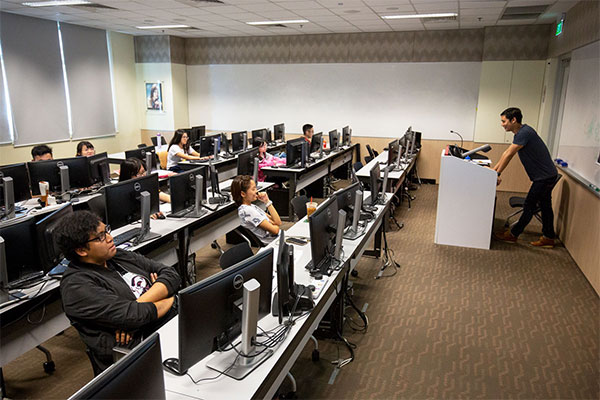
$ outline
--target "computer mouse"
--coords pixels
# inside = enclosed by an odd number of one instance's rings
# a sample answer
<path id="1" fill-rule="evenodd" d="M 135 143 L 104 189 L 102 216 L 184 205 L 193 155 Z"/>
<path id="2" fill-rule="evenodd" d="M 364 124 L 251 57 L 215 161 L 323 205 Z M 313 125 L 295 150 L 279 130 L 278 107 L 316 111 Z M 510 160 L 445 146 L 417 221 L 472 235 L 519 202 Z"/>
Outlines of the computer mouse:
<path id="1" fill-rule="evenodd" d="M 163 365 L 164 369 L 171 373 L 180 376 L 184 375 L 184 373 L 180 373 L 179 370 L 179 360 L 176 358 L 169 358 L 163 361 Z"/>
<path id="2" fill-rule="evenodd" d="M 319 280 L 323 278 L 323 274 L 322 273 L 317 271 L 317 272 L 312 273 L 311 276 L 315 278 L 317 280 Z"/>
<path id="3" fill-rule="evenodd" d="M 162 220 L 166 219 L 166 217 L 162 212 L 158 212 L 160 213 L 157 213 L 157 217 L 158 219 L 162 219 Z"/>
<path id="4" fill-rule="evenodd" d="M 311 284 L 312 285 L 308 285 L 308 287 L 313 293 L 316 289 L 316 288 L 315 286 Z"/>

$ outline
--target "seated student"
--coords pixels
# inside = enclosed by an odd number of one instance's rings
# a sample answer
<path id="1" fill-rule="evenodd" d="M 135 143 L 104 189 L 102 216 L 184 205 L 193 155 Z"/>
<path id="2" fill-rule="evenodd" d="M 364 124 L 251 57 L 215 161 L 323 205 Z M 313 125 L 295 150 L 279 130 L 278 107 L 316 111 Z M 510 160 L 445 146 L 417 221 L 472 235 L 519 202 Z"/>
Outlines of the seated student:
<path id="1" fill-rule="evenodd" d="M 174 295 L 180 284 L 180 277 L 174 269 L 159 263 L 133 252 L 117 249 L 110 234 L 110 227 L 104 225 L 96 215 L 88 211 L 77 211 L 62 218 L 55 231 L 56 241 L 61 251 L 70 262 L 61 280 L 60 288 L 64 311 L 91 353 L 91 358 L 101 371 L 113 363 L 112 348 L 118 345 L 131 349 L 147 336 L 175 315 Z"/>
<path id="2" fill-rule="evenodd" d="M 310 143 L 312 139 L 314 132 L 314 130 L 313 125 L 309 124 L 305 124 L 302 129 L 303 131 L 304 139 L 308 142 Z"/>
<path id="3" fill-rule="evenodd" d="M 32 157 L 32 161 L 51 160 L 53 160 L 53 157 L 52 148 L 46 145 L 37 145 L 39 146 L 34 146 L 31 151 Z"/>
<path id="4" fill-rule="evenodd" d="M 188 142 L 189 140 L 188 134 L 183 130 L 177 130 L 170 142 L 168 147 L 167 162 L 167 170 L 180 173 L 183 170 L 177 165 L 182 159 L 191 160 L 200 160 L 201 158 L 199 154 L 192 148 Z"/>
<path id="5" fill-rule="evenodd" d="M 264 167 L 282 165 L 286 165 L 286 160 L 267 153 L 267 143 L 261 138 L 255 139 L 255 145 L 258 147 L 259 151 L 258 155 L 259 161 L 258 182 L 265 182 L 265 176 L 261 169 Z"/>
<path id="6" fill-rule="evenodd" d="M 241 225 L 256 235 L 262 243 L 266 245 L 276 239 L 280 229 L 281 224 L 281 220 L 274 206 L 265 192 L 258 193 L 255 183 L 250 176 L 243 176 L 234 177 L 231 187 L 231 193 L 234 200 L 238 207 L 238 214 L 241 220 Z M 259 200 L 266 204 L 267 213 L 252 203 L 257 200 Z"/>
<path id="7" fill-rule="evenodd" d="M 88 141 L 82 141 L 78 143 L 76 156 L 84 156 L 89 157 L 95 155 L 95 151 L 94 147 L 92 143 Z"/>
<path id="8" fill-rule="evenodd" d="M 119 182 L 125 181 L 129 179 L 140 177 L 144 175 L 146 171 L 142 162 L 142 161 L 135 157 L 131 157 L 121 162 L 120 166 L 119 177 Z M 170 195 L 159 191 L 159 201 L 170 203 Z"/>

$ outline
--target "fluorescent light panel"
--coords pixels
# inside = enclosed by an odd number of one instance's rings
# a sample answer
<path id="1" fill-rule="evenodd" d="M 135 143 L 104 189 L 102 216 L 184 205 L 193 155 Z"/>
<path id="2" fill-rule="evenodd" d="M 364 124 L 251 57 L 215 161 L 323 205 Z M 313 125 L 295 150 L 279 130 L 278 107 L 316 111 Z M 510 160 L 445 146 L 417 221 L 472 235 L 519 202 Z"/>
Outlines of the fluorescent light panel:
<path id="1" fill-rule="evenodd" d="M 456 17 L 458 13 L 433 13 L 431 14 L 420 14 L 398 15 L 391 15 L 381 16 L 381 18 L 386 19 L 405 19 L 428 18 L 435 18 L 452 17 Z"/>
<path id="2" fill-rule="evenodd" d="M 166 25 L 146 26 L 138 26 L 135 28 L 140 29 L 170 29 L 187 28 L 191 28 L 189 27 L 191 26 L 178 24 L 179 25 Z"/>
<path id="3" fill-rule="evenodd" d="M 83 0 L 55 0 L 51 1 L 29 2 L 22 3 L 22 5 L 33 7 L 41 7 L 62 6 L 69 6 L 80 5 L 91 4 L 91 1 Z"/>
<path id="4" fill-rule="evenodd" d="M 246 24 L 255 26 L 266 25 L 290 24 L 301 23 L 307 23 L 310 21 L 303 19 L 299 19 L 301 20 L 290 20 L 270 21 L 262 21 L 250 22 L 246 22 Z"/>

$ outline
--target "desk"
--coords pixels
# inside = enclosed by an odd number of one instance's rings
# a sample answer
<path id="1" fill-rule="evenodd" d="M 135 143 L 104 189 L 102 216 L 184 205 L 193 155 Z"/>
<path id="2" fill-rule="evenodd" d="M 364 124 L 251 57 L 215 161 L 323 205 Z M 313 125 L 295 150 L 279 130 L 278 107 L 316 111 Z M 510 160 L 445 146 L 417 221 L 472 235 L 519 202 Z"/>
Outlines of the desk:
<path id="1" fill-rule="evenodd" d="M 222 157 L 224 153 L 221 153 L 219 160 L 210 160 L 215 167 L 219 175 L 219 181 L 222 182 L 229 179 L 232 179 L 237 176 L 237 154 L 232 157 L 226 158 Z M 210 162 L 206 161 L 186 161 L 188 160 L 177 163 L 184 168 L 189 169 L 190 165 L 208 166 Z M 266 151 L 271 152 L 285 150 L 285 143 L 281 143 L 268 147 Z"/>
<path id="2" fill-rule="evenodd" d="M 410 173 L 414 167 L 420 151 L 420 150 L 412 156 L 408 162 L 402 162 L 400 170 L 388 172 L 388 188 L 385 190 L 392 193 L 396 193 L 404 182 L 408 173 Z M 388 151 L 384 151 L 364 166 L 358 171 L 356 173 L 357 177 L 365 184 L 369 184 L 370 180 L 370 170 L 379 162 L 381 169 L 387 166 L 388 155 Z M 381 171 L 380 177 L 383 178 L 385 172 Z"/>
<path id="3" fill-rule="evenodd" d="M 263 167 L 262 170 L 265 175 L 270 178 L 274 178 L 285 179 L 288 183 L 289 187 L 288 200 L 289 205 L 297 192 L 314 182 L 326 176 L 339 167 L 352 161 L 353 156 L 352 152 L 359 147 L 357 143 L 352 145 L 332 152 L 326 155 L 312 163 L 308 164 L 306 168 L 270 167 Z M 291 219 L 291 212 L 288 219 Z"/>
<path id="4" fill-rule="evenodd" d="M 164 371 L 167 398 L 171 399 L 184 397 L 210 399 L 216 398 L 237 399 L 262 398 L 271 399 L 314 331 L 342 288 L 342 280 L 356 264 L 357 259 L 375 233 L 379 231 L 390 204 L 391 195 L 387 195 L 386 204 L 377 207 L 376 218 L 368 224 L 363 236 L 354 241 L 344 240 L 343 266 L 341 270 L 333 273 L 327 280 L 321 292 L 315 300 L 315 308 L 306 316 L 297 320 L 283 343 L 276 348 L 273 355 L 242 381 L 238 381 L 224 376 L 214 380 L 202 382 L 197 385 L 192 383 L 188 376 L 176 376 Z M 163 359 L 178 356 L 178 318 L 174 318 L 159 330 Z M 295 282 L 306 285 L 311 284 L 312 280 L 305 267 L 311 259 L 310 244 L 303 246 L 294 246 Z M 213 353 L 188 370 L 193 379 L 199 379 L 217 376 L 218 373 L 207 368 L 205 364 L 214 357 Z M 309 236 L 309 226 L 305 218 L 286 231 L 286 236 Z M 278 319 L 270 314 L 259 321 L 260 328 L 268 330 L 278 326 Z M 274 248 L 274 272 L 277 255 L 278 239 L 268 246 Z M 276 291 L 276 279 L 274 275 L 273 286 Z"/>

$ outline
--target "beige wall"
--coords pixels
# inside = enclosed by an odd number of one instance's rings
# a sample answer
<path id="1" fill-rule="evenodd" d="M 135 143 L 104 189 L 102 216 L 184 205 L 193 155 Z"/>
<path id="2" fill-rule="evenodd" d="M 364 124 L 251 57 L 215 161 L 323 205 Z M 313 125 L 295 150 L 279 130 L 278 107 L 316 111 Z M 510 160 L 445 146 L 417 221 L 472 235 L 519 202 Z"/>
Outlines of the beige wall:
<path id="1" fill-rule="evenodd" d="M 120 151 L 124 148 L 135 148 L 141 138 L 139 130 L 140 124 L 139 115 L 136 111 L 137 103 L 135 93 L 136 75 L 135 71 L 133 37 L 129 35 L 111 33 L 110 37 L 112 50 L 114 86 L 117 112 L 117 128 L 118 132 L 116 136 L 93 139 L 93 143 L 97 152 L 107 152 L 111 153 Z M 0 145 L 0 165 L 31 161 L 31 146 L 15 147 L 11 145 Z M 76 145 L 80 140 L 49 143 L 52 148 L 55 158 L 71 157 L 75 155 Z"/>
<path id="2" fill-rule="evenodd" d="M 553 192 L 553 207 L 555 211 L 555 224 L 558 235 L 569 252 L 596 292 L 600 295 L 600 245 L 600 223 L 600 199 L 580 183 L 562 172 L 563 177 Z"/>

